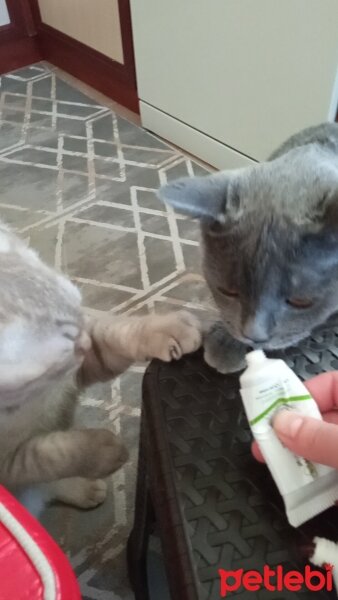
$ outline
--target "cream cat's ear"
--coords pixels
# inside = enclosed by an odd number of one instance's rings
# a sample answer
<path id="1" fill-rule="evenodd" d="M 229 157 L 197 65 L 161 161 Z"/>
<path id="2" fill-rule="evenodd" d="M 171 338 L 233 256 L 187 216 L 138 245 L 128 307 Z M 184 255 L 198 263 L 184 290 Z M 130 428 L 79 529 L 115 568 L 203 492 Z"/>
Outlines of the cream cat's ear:
<path id="1" fill-rule="evenodd" d="M 161 200 L 170 205 L 176 210 L 194 218 L 218 221 L 223 224 L 227 218 L 235 218 L 240 208 L 240 204 L 236 181 L 233 172 L 221 172 L 216 174 L 203 177 L 183 178 L 177 180 L 162 187 L 158 192 L 158 196 Z"/>

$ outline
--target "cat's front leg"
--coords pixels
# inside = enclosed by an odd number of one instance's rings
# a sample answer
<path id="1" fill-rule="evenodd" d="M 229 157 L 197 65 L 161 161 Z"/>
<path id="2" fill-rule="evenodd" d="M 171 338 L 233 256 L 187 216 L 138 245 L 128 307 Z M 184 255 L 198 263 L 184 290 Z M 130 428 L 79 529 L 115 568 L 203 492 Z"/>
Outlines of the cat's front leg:
<path id="1" fill-rule="evenodd" d="M 70 477 L 72 478 L 62 479 L 38 486 L 41 492 L 42 500 L 46 503 L 57 501 L 85 509 L 93 508 L 103 503 L 107 495 L 108 486 L 106 481 L 102 479 L 90 479 L 82 477 Z"/>
<path id="2" fill-rule="evenodd" d="M 12 490 L 19 500 L 36 518 L 40 518 L 45 508 L 51 503 L 57 501 L 84 509 L 94 508 L 103 503 L 106 498 L 108 489 L 107 482 L 103 479 L 89 479 L 82 477 L 72 477 L 64 479 L 58 480 L 46 483 L 35 484 L 22 487 L 17 487 Z"/>
<path id="3" fill-rule="evenodd" d="M 144 317 L 143 322 L 139 328 L 135 329 L 136 336 L 135 341 L 135 345 L 131 350 L 136 361 L 143 361 L 158 358 L 166 362 L 179 359 L 184 355 L 195 351 L 201 346 L 202 340 L 202 327 L 198 318 L 188 311 L 182 310 L 162 315 L 154 314 Z"/>
<path id="4" fill-rule="evenodd" d="M 204 337 L 204 358 L 208 365 L 214 368 L 221 373 L 226 374 L 237 372 L 241 370 L 245 367 L 245 357 L 247 349 L 245 345 L 231 337 L 224 327 L 223 323 L 220 321 L 213 324 Z"/>
<path id="5" fill-rule="evenodd" d="M 128 458 L 128 453 L 118 437 L 108 430 L 102 429 L 88 429 L 84 430 L 78 430 L 58 431 L 34 437 L 17 448 L 15 452 L 3 458 L 0 465 L 0 480 L 3 484 L 11 486 L 21 486 L 73 477 L 87 477 L 93 479 L 105 477 L 120 468 Z"/>
<path id="6" fill-rule="evenodd" d="M 184 310 L 161 315 L 155 314 L 135 317 L 106 315 L 88 324 L 88 331 L 93 345 L 87 353 L 78 375 L 78 381 L 80 385 L 89 385 L 98 381 L 112 378 L 127 369 L 133 362 L 138 361 L 142 362 L 156 358 L 166 361 L 179 358 L 186 353 L 193 352 L 199 348 L 202 340 L 201 325 L 197 317 Z"/>

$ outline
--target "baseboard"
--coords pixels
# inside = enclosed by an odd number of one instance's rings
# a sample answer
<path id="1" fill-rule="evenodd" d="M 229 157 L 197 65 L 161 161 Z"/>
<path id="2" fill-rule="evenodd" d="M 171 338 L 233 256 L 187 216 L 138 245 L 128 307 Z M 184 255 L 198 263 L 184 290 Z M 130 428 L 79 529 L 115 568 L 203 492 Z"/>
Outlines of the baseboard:
<path id="1" fill-rule="evenodd" d="M 14 38 L 3 41 L 0 44 L 0 74 L 15 70 L 28 65 L 42 60 L 42 58 L 36 36 L 26 36 L 24 37 Z"/>
<path id="2" fill-rule="evenodd" d="M 38 27 L 38 36 L 40 51 L 43 58 L 81 80 L 134 112 L 139 112 L 139 106 L 136 85 L 135 75 L 127 66 L 112 60 L 98 52 L 45 24 L 41 23 Z"/>
<path id="3" fill-rule="evenodd" d="M 140 108 L 141 120 L 143 127 L 185 150 L 199 158 L 205 162 L 219 169 L 232 169 L 239 168 L 255 164 L 255 161 L 214 139 L 167 114 L 157 109 L 143 101 L 140 101 Z"/>

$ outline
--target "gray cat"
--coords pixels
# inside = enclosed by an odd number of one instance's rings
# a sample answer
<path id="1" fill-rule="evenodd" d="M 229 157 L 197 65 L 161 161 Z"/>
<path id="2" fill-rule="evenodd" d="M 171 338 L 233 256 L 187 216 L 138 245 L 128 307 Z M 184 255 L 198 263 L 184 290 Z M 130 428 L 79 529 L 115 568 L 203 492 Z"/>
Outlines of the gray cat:
<path id="1" fill-rule="evenodd" d="M 221 322 L 215 324 L 205 339 L 205 360 L 223 373 L 236 371 L 244 367 L 244 357 L 248 347 L 273 350 L 290 346 L 309 335 L 313 328 L 324 322 L 331 314 L 338 310 L 338 124 L 326 123 L 305 130 L 291 137 L 266 162 L 241 169 L 225 171 L 205 177 L 185 178 L 167 185 L 160 190 L 159 197 L 177 210 L 200 220 L 203 244 L 204 274 L 220 312 Z"/>

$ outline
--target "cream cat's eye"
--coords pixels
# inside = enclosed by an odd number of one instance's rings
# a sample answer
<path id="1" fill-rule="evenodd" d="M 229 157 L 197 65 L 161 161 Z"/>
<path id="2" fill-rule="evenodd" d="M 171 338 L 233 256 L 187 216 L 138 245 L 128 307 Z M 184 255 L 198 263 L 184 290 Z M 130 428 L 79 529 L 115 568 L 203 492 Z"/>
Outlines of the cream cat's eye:
<path id="1" fill-rule="evenodd" d="M 231 289 L 227 289 L 222 287 L 219 287 L 217 288 L 219 292 L 228 297 L 230 297 L 235 298 L 239 296 L 239 292 L 235 289 L 229 288 Z"/>
<path id="2" fill-rule="evenodd" d="M 309 308 L 313 305 L 313 301 L 309 300 L 310 299 L 294 298 L 289 298 L 291 299 L 287 299 L 287 304 L 295 308 L 301 309 L 305 309 Z"/>

